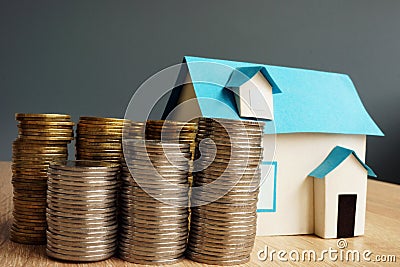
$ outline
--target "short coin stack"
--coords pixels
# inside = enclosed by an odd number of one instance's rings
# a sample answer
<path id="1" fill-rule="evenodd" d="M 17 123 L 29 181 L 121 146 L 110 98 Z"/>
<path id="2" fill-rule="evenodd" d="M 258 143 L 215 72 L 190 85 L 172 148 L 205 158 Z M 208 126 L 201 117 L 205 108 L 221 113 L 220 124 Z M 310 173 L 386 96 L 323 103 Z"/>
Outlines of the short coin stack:
<path id="1" fill-rule="evenodd" d="M 63 162 L 53 162 L 50 166 L 48 174 L 47 209 L 47 255 L 61 260 L 82 261 L 98 261 L 106 259 L 114 255 L 117 245 L 117 233 L 118 229 L 116 213 L 117 177 L 119 170 L 119 165 L 100 161 L 65 161 Z"/>
<path id="2" fill-rule="evenodd" d="M 121 144 L 124 126 L 131 122 L 124 119 L 110 118 L 86 117 L 81 117 L 77 127 L 76 156 L 77 160 L 101 160 L 116 163 L 120 163 L 123 154 L 122 151 L 122 144 Z"/>
<path id="3" fill-rule="evenodd" d="M 19 243 L 32 244 L 44 244 L 46 241 L 46 219 L 45 215 L 46 203 L 47 171 L 49 164 L 52 160 L 66 160 L 68 156 L 68 150 L 67 145 L 73 138 L 73 124 L 69 115 L 57 114 L 16 114 L 16 120 L 19 121 L 18 128 L 19 134 L 17 139 L 13 143 L 12 179 L 14 198 L 13 222 L 11 228 L 11 240 Z"/>
<path id="4" fill-rule="evenodd" d="M 163 120 L 148 120 L 146 123 L 146 140 L 158 140 L 164 142 L 177 142 L 183 144 L 189 144 L 192 155 L 190 163 L 191 170 L 192 170 L 192 166 L 195 149 L 195 141 L 197 129 L 197 123 L 193 122 L 183 122 Z M 188 178 L 191 183 L 192 180 L 191 171 Z"/>
<path id="5" fill-rule="evenodd" d="M 187 257 L 195 261 L 210 264 L 234 265 L 248 262 L 254 243 L 256 231 L 256 210 L 258 195 L 258 188 L 260 180 L 260 170 L 259 165 L 261 161 L 263 151 L 261 147 L 262 129 L 262 124 L 255 122 L 200 118 L 199 122 L 197 140 L 199 147 L 196 152 L 197 161 L 195 167 L 198 172 L 194 173 L 194 181 L 191 198 L 192 209 L 188 247 L 186 253 Z"/>
<path id="6" fill-rule="evenodd" d="M 140 264 L 167 264 L 174 263 L 182 259 L 186 246 L 188 231 L 188 185 L 187 178 L 189 166 L 188 162 L 190 157 L 189 144 L 163 143 L 152 141 L 124 140 L 124 147 L 126 164 L 122 171 L 122 183 L 120 195 L 120 220 L 119 253 L 120 257 L 127 261 Z"/>

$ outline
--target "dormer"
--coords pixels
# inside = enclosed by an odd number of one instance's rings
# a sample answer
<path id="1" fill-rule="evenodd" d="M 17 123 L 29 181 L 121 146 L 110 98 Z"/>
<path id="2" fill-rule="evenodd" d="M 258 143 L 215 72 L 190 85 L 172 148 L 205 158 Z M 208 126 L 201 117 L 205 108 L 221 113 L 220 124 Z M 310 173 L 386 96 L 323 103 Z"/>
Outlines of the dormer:
<path id="1" fill-rule="evenodd" d="M 231 74 L 225 87 L 231 90 L 234 94 L 236 104 L 240 117 L 265 119 L 274 120 L 273 101 L 273 94 L 280 93 L 282 92 L 276 87 L 274 87 L 272 82 L 265 67 L 259 66 L 254 66 L 252 67 L 241 67 L 234 70 Z"/>

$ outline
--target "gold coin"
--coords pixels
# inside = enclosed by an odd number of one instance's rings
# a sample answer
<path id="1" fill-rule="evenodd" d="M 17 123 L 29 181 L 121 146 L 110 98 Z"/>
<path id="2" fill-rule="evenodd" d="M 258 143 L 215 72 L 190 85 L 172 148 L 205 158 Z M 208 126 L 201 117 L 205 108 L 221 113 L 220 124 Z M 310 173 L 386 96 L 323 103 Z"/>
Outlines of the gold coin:
<path id="1" fill-rule="evenodd" d="M 70 120 L 71 118 L 71 116 L 66 114 L 34 114 L 20 113 L 16 113 L 15 116 L 16 120 L 25 120 L 23 119 L 30 120 Z"/>
<path id="2" fill-rule="evenodd" d="M 25 121 L 21 121 L 20 124 L 23 125 L 35 125 L 52 126 L 73 126 L 74 124 L 73 122 L 69 121 L 46 121 L 32 120 L 29 120 Z"/>

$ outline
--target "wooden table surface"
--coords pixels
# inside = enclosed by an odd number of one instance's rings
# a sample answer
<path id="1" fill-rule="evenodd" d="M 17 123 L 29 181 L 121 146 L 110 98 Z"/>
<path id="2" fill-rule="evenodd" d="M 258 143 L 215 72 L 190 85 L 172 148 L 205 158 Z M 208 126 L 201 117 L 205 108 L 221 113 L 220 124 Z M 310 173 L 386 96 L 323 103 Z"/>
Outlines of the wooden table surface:
<path id="1" fill-rule="evenodd" d="M 307 265 L 313 265 L 334 266 L 341 265 L 364 266 L 368 265 L 381 266 L 400 266 L 400 186 L 372 180 L 368 180 L 367 208 L 365 236 L 346 239 L 347 247 L 343 249 L 344 255 L 350 250 L 358 250 L 361 255 L 360 262 L 331 261 L 326 253 L 323 262 L 306 262 Z M 121 260 L 117 258 L 112 258 L 106 261 L 91 263 L 71 263 L 55 261 L 46 257 L 45 246 L 22 245 L 9 241 L 9 228 L 11 223 L 12 209 L 11 167 L 9 162 L 0 162 L 0 266 L 86 266 L 139 266 Z M 314 250 L 319 256 L 323 250 L 331 248 L 340 251 L 335 239 L 325 240 L 312 235 L 301 235 L 297 236 L 257 237 L 250 262 L 243 266 L 276 266 L 289 265 L 305 266 L 303 261 L 294 262 L 289 257 L 289 253 L 294 250 L 301 254 L 306 250 Z M 270 250 L 284 250 L 288 253 L 282 256 L 289 261 L 285 262 L 280 261 L 275 253 L 273 260 L 268 259 L 264 261 L 259 260 L 257 256 L 259 250 L 264 250 L 266 246 Z M 202 266 L 202 265 L 185 259 L 178 264 L 170 266 Z M 378 262 L 374 259 L 388 259 L 391 255 L 395 255 L 397 263 Z M 370 250 L 372 254 L 365 254 L 372 260 L 368 263 L 361 257 L 365 250 Z"/>

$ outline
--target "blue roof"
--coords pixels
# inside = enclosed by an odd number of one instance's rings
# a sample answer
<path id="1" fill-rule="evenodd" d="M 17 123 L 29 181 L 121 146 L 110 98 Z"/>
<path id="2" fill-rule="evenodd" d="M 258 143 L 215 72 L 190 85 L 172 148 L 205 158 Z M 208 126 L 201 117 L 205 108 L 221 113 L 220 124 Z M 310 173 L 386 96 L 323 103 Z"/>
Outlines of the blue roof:
<path id="1" fill-rule="evenodd" d="M 234 84 L 241 83 L 230 79 L 234 72 L 245 72 L 248 77 L 256 70 L 262 70 L 276 92 L 282 92 L 273 96 L 274 114 L 274 121 L 266 121 L 265 133 L 288 133 L 305 132 L 351 134 L 373 135 L 382 136 L 382 132 L 369 115 L 363 105 L 351 80 L 348 75 L 318 71 L 240 62 L 187 56 L 183 59 L 187 64 L 200 109 L 204 117 L 246 120 L 246 118 L 239 117 L 232 92 L 226 88 L 229 80 Z M 176 104 L 177 97 L 171 96 L 166 112 Z"/>
<path id="2" fill-rule="evenodd" d="M 366 169 L 369 176 L 377 177 L 376 176 L 376 175 L 370 167 L 365 164 L 362 160 L 360 160 L 356 153 L 352 150 L 343 147 L 337 146 L 330 152 L 330 153 L 324 161 L 315 169 L 309 174 L 309 176 L 317 178 L 323 178 L 332 171 L 338 166 L 347 158 L 351 155 L 355 155 L 354 156 L 362 166 Z"/>

